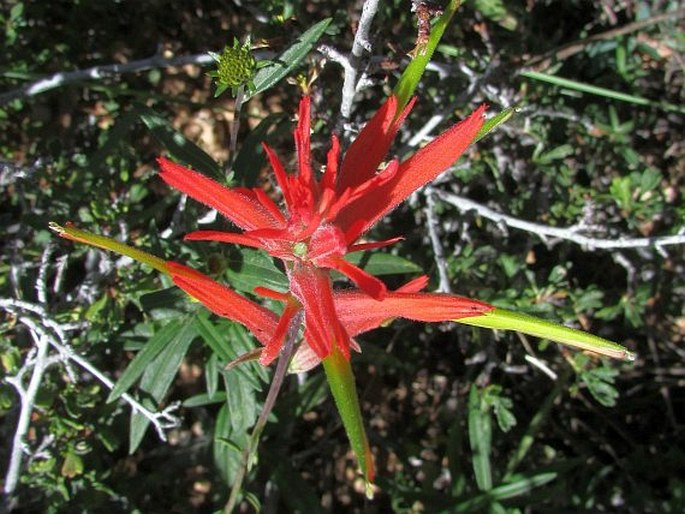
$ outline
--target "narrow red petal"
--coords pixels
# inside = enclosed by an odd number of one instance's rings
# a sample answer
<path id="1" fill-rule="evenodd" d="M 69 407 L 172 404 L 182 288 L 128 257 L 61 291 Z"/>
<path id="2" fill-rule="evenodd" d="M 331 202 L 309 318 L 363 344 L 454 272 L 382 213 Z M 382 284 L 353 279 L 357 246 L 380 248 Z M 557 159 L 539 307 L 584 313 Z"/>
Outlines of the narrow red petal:
<path id="1" fill-rule="evenodd" d="M 363 251 L 381 248 L 394 244 L 405 239 L 403 238 L 405 237 L 399 236 L 398 237 L 392 238 L 385 240 L 373 242 L 361 243 L 353 245 L 348 248 L 348 252 L 354 252 Z"/>
<path id="2" fill-rule="evenodd" d="M 377 328 L 389 320 L 399 317 L 421 322 L 440 322 L 481 315 L 493 309 L 491 305 L 478 301 L 454 295 L 431 293 L 387 292 L 384 300 L 380 302 L 360 291 L 340 291 L 335 294 L 335 303 L 337 312 L 348 333 L 352 336 Z"/>
<path id="3" fill-rule="evenodd" d="M 416 293 L 422 290 L 427 287 L 430 278 L 426 275 L 422 275 L 408 282 L 395 290 L 395 292 L 412 293 Z"/>
<path id="4" fill-rule="evenodd" d="M 218 315 L 240 323 L 250 330 L 262 344 L 267 344 L 272 338 L 276 330 L 278 321 L 276 316 L 273 312 L 218 283 L 202 273 L 175 262 L 168 262 L 168 267 L 174 283 L 193 297 L 201 302 L 210 310 Z"/>
<path id="5" fill-rule="evenodd" d="M 295 314 L 299 311 L 300 307 L 293 302 L 287 304 L 281 316 L 272 339 L 267 344 L 260 356 L 259 360 L 260 364 L 267 366 L 277 357 L 283 345 L 284 340 L 286 336 L 292 320 Z"/>
<path id="6" fill-rule="evenodd" d="M 303 306 L 305 319 L 305 339 L 319 358 L 323 359 L 330 354 L 334 346 L 349 358 L 350 339 L 337 316 L 330 278 L 326 271 L 312 266 L 297 264 L 288 272 L 292 293 Z"/>
<path id="7" fill-rule="evenodd" d="M 259 188 L 254 188 L 253 191 L 255 194 L 257 199 L 260 203 L 279 223 L 279 225 L 283 226 L 286 224 L 286 220 L 283 214 L 275 203 L 266 193 L 263 189 Z"/>
<path id="8" fill-rule="evenodd" d="M 206 205 L 215 209 L 238 226 L 244 229 L 251 229 L 278 226 L 282 224 L 266 209 L 257 201 L 253 194 L 246 194 L 244 190 L 230 189 L 199 173 L 188 169 L 167 159 L 160 157 L 158 161 L 161 170 L 159 175 L 170 186 L 188 195 L 192 198 Z"/>
<path id="9" fill-rule="evenodd" d="M 269 160 L 277 182 L 281 190 L 288 211 L 291 212 L 293 201 L 289 178 L 282 163 L 275 153 L 266 143 L 262 143 L 262 146 Z"/>
<path id="10" fill-rule="evenodd" d="M 309 188 L 313 187 L 312 180 L 310 136 L 310 97 L 306 96 L 301 99 L 299 106 L 298 122 L 294 134 L 299 167 L 299 180 Z"/>
<path id="11" fill-rule="evenodd" d="M 389 182 L 396 176 L 400 168 L 399 162 L 394 159 L 388 163 L 384 169 L 365 182 L 354 188 L 345 190 L 345 192 L 339 196 L 334 204 L 329 208 L 328 219 L 332 219 L 337 216 L 340 212 L 345 210 L 347 206 L 355 203 L 359 199 Z M 355 237 L 347 242 L 350 243 L 356 239 L 359 235 L 355 235 Z"/>
<path id="12" fill-rule="evenodd" d="M 352 225 L 363 219 L 364 223 L 351 236 L 359 236 L 371 227 L 386 214 L 403 201 L 412 193 L 436 177 L 457 160 L 475 137 L 482 126 L 485 106 L 481 106 L 466 119 L 449 129 L 401 164 L 399 172 L 390 180 L 378 187 L 371 189 L 342 209 L 337 218 L 338 225 L 347 233 Z"/>
<path id="13" fill-rule="evenodd" d="M 376 300 L 383 300 L 387 292 L 385 284 L 379 279 L 345 260 L 341 257 L 326 260 L 322 265 L 335 269 L 350 279 L 362 290 Z"/>
<path id="14" fill-rule="evenodd" d="M 266 287 L 258 286 L 253 289 L 254 293 L 260 296 L 282 302 L 287 302 L 292 296 L 288 293 L 283 293 Z"/>
<path id="15" fill-rule="evenodd" d="M 195 231 L 185 235 L 184 240 L 189 241 L 212 241 L 236 244 L 263 249 L 264 245 L 257 239 L 244 234 L 240 234 L 218 231 Z"/>
<path id="16" fill-rule="evenodd" d="M 378 167 L 388 151 L 399 127 L 413 106 L 415 99 L 411 100 L 402 112 L 397 117 L 397 98 L 391 95 L 364 127 L 348 149 L 342 162 L 338 181 L 337 192 L 342 193 L 348 188 L 357 187 L 371 178 L 375 175 Z"/>
<path id="17" fill-rule="evenodd" d="M 338 137 L 334 134 L 331 137 L 331 146 L 327 154 L 327 164 L 321 182 L 321 190 L 334 189 L 336 184 L 338 172 L 338 163 L 340 156 L 340 145 Z"/>

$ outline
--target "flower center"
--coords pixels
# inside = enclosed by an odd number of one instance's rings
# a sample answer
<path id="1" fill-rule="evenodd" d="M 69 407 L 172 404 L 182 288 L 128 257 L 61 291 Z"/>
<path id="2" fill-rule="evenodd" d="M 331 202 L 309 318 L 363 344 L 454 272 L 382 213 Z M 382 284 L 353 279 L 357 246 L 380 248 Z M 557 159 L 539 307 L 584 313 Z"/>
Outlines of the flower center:
<path id="1" fill-rule="evenodd" d="M 300 259 L 304 259 L 306 257 L 308 250 L 308 246 L 305 242 L 301 241 L 299 241 L 294 244 L 292 248 L 293 254 L 296 257 Z"/>

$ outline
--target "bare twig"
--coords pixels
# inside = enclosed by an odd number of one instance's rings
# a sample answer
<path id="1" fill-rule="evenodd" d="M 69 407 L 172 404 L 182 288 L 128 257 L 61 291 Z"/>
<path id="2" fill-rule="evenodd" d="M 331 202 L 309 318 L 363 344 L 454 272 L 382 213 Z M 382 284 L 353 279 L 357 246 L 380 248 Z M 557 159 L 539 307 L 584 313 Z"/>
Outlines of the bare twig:
<path id="1" fill-rule="evenodd" d="M 28 450 L 25 440 L 30 424 L 31 414 L 34 408 L 36 396 L 40 387 L 45 370 L 50 366 L 58 363 L 63 365 L 71 380 L 76 381 L 76 375 L 70 367 L 74 363 L 92 375 L 111 390 L 115 383 L 84 358 L 74 352 L 68 342 L 67 332 L 81 328 L 81 324 L 60 324 L 51 318 L 43 306 L 15 299 L 0 299 L 0 308 L 17 316 L 17 321 L 26 327 L 34 340 L 35 346 L 28 354 L 21 368 L 14 376 L 6 379 L 16 390 L 20 400 L 20 411 L 10 456 L 10 461 L 5 479 L 4 491 L 7 496 L 7 507 L 17 486 L 23 456 Z M 160 412 L 151 412 L 129 394 L 123 394 L 122 399 L 138 412 L 151 421 L 161 440 L 166 440 L 165 430 L 177 426 L 180 421 L 173 413 L 180 404 L 172 404 Z M 30 372 L 31 376 L 28 386 L 24 387 L 24 376 Z M 51 346 L 55 353 L 50 354 Z"/>
<path id="2" fill-rule="evenodd" d="M 439 283 L 438 292 L 451 293 L 451 289 L 444 252 L 437 230 L 438 224 L 434 210 L 435 210 L 434 191 L 432 187 L 428 186 L 424 192 L 426 199 L 426 206 L 424 211 L 426 216 L 427 223 L 426 223 L 439 275 Z"/>
<path id="3" fill-rule="evenodd" d="M 615 239 L 606 239 L 586 236 L 579 232 L 583 227 L 575 226 L 561 228 L 530 222 L 498 212 L 486 206 L 456 194 L 442 191 L 435 191 L 439 198 L 463 212 L 470 211 L 475 211 L 478 215 L 502 225 L 521 230 L 534 234 L 549 246 L 552 246 L 561 240 L 569 241 L 589 250 L 612 250 L 621 249 L 652 248 L 660 252 L 667 246 L 685 244 L 685 233 L 670 236 L 635 238 L 623 237 Z"/>
<path id="4" fill-rule="evenodd" d="M 530 70 L 541 71 L 548 68 L 554 63 L 568 58 L 585 50 L 589 44 L 597 41 L 601 41 L 615 38 L 670 19 L 679 19 L 685 17 L 685 8 L 681 8 L 675 10 L 657 15 L 616 28 L 565 44 L 557 48 L 532 58 L 524 65 L 520 71 Z"/>
<path id="5" fill-rule="evenodd" d="M 181 66 L 189 64 L 206 65 L 215 62 L 209 54 L 196 54 L 167 58 L 157 55 L 149 58 L 122 64 L 115 64 L 96 66 L 90 68 L 68 72 L 59 72 L 25 85 L 17 89 L 0 94 L 0 105 L 6 104 L 12 100 L 34 96 L 74 83 L 86 80 L 97 80 L 121 74 L 138 72 L 158 68 Z"/>
<path id="6" fill-rule="evenodd" d="M 48 358 L 49 345 L 47 336 L 39 336 L 34 330 L 30 331 L 36 345 L 37 350 L 29 355 L 14 379 L 6 379 L 18 392 L 21 401 L 19 416 L 10 453 L 10 460 L 5 479 L 4 491 L 7 501 L 11 502 L 11 498 L 15 491 L 18 483 L 23 455 L 26 450 L 25 439 L 30 426 L 31 415 L 33 411 L 37 394 L 41 384 L 44 373 L 51 363 Z M 24 389 L 22 378 L 32 367 L 31 377 L 28 386 Z"/>
<path id="7" fill-rule="evenodd" d="M 48 243 L 45 248 L 42 255 L 39 271 L 35 286 L 36 288 L 36 293 L 39 303 L 45 305 L 47 302 L 47 286 L 46 282 L 47 278 L 47 273 L 51 257 L 54 251 L 55 246 L 51 243 Z"/>
<path id="8" fill-rule="evenodd" d="M 351 53 L 349 57 L 349 66 L 343 66 L 344 70 L 344 76 L 340 114 L 345 119 L 349 119 L 351 115 L 353 100 L 357 87 L 357 76 L 361 61 L 363 51 L 371 52 L 371 45 L 369 41 L 369 33 L 372 21 L 378 9 L 379 0 L 366 0 L 364 3 L 358 26 L 353 42 Z"/>
<path id="9" fill-rule="evenodd" d="M 527 353 L 524 357 L 525 360 L 548 376 L 551 380 L 555 381 L 558 377 L 557 373 L 550 368 L 545 361 L 533 356 Z"/>

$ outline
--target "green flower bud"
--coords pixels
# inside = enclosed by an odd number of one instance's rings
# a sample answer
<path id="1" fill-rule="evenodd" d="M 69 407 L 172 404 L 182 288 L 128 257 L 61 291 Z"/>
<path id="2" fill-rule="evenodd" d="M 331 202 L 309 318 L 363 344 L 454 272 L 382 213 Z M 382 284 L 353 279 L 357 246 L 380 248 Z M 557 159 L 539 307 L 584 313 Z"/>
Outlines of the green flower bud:
<path id="1" fill-rule="evenodd" d="M 250 40 L 249 38 L 241 46 L 236 38 L 232 47 L 226 46 L 221 54 L 211 54 L 217 63 L 217 70 L 209 74 L 216 79 L 217 89 L 215 96 L 218 96 L 226 90 L 230 88 L 234 96 L 238 89 L 243 86 L 250 88 L 257 69 L 257 62 L 252 54 Z"/>

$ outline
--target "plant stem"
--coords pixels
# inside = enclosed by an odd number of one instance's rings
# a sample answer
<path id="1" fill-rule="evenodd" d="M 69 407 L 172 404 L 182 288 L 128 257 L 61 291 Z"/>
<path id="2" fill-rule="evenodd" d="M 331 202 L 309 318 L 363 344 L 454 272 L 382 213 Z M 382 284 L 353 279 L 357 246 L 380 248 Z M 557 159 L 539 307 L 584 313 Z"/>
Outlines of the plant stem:
<path id="1" fill-rule="evenodd" d="M 229 155 L 229 163 L 228 172 L 232 171 L 233 164 L 236 156 L 237 140 L 240 124 L 240 116 L 242 107 L 245 97 L 245 90 L 244 86 L 240 86 L 237 91 L 234 106 L 234 112 L 233 119 L 229 125 L 230 138 Z"/>
<path id="2" fill-rule="evenodd" d="M 231 489 L 229 498 L 224 508 L 225 513 L 230 514 L 237 504 L 242 488 L 243 483 L 259 441 L 262 432 L 266 425 L 268 417 L 273 409 L 275 402 L 283 383 L 290 360 L 294 352 L 303 316 L 303 312 L 301 311 L 292 318 L 284 344 L 283 349 L 278 361 L 272 382 L 261 413 L 255 425 L 247 445 L 242 454 L 240 468 Z"/>

